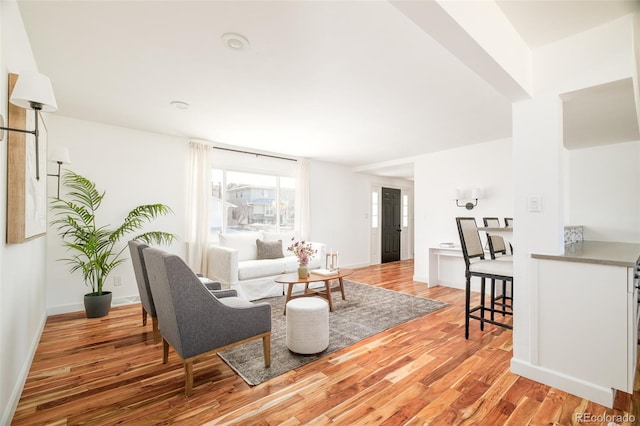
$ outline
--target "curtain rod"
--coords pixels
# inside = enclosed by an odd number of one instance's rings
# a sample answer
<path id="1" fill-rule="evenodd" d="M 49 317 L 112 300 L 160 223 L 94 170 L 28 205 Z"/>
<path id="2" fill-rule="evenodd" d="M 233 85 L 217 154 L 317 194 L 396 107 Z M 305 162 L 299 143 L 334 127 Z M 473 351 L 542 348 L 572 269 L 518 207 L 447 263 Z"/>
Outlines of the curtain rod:
<path id="1" fill-rule="evenodd" d="M 247 154 L 251 155 L 267 157 L 272 158 L 284 160 L 297 162 L 297 160 L 295 159 L 278 156 L 274 155 L 258 153 L 240 150 L 235 149 L 212 146 L 212 149 L 216 149 L 221 150 L 233 152 Z"/>

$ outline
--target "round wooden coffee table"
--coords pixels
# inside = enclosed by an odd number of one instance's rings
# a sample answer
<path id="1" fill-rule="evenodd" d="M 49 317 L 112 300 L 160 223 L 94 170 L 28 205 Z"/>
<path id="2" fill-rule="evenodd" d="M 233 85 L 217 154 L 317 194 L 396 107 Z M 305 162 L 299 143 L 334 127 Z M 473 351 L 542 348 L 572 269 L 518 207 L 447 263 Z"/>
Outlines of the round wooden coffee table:
<path id="1" fill-rule="evenodd" d="M 299 278 L 297 272 L 287 274 L 276 277 L 274 281 L 283 284 L 287 284 L 288 288 L 286 296 L 284 313 L 286 314 L 286 304 L 289 300 L 301 297 L 319 296 L 325 298 L 328 302 L 330 311 L 333 311 L 331 292 L 340 290 L 343 300 L 345 300 L 343 277 L 350 275 L 354 271 L 351 269 L 340 269 L 331 275 L 315 274 L 310 270 L 308 278 Z M 309 284 L 313 282 L 325 282 L 325 288 L 316 290 L 309 288 Z M 302 293 L 292 294 L 292 291 L 295 284 L 305 284 L 305 289 Z M 331 280 L 338 280 L 338 286 L 331 286 Z"/>

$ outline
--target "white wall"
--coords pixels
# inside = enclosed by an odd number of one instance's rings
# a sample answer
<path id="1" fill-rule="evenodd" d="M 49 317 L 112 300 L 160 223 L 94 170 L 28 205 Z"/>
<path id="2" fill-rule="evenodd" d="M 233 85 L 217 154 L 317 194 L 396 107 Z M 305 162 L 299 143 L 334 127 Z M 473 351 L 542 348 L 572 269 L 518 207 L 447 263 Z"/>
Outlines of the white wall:
<path id="1" fill-rule="evenodd" d="M 0 164 L 5 165 L 0 176 L 0 199 L 3 204 L 0 208 L 0 226 L 3 236 L 0 240 L 0 424 L 8 424 L 14 412 L 46 319 L 45 300 L 45 247 L 46 239 L 42 237 L 20 244 L 6 245 L 4 234 L 6 227 L 6 183 L 7 145 L 6 138 L 0 143 Z M 0 114 L 7 120 L 7 94 L 8 72 L 19 73 L 24 70 L 36 70 L 36 65 L 17 5 L 14 1 L 0 1 Z"/>
<path id="2" fill-rule="evenodd" d="M 568 199 L 569 211 L 569 225 L 584 225 L 584 239 L 599 241 L 615 241 L 640 242 L 640 142 L 636 141 L 568 151 L 569 163 L 569 181 L 570 195 Z"/>
<path id="3" fill-rule="evenodd" d="M 631 14 L 589 30 L 582 32 L 545 46 L 533 52 L 534 61 L 533 66 L 534 89 L 536 93 L 551 93 L 558 94 L 598 85 L 631 77 L 635 67 L 633 55 L 632 36 L 633 19 Z"/>
<path id="4" fill-rule="evenodd" d="M 371 190 L 372 186 L 385 185 L 391 187 L 411 187 L 411 182 L 401 180 L 378 177 L 354 172 L 348 167 L 317 161 L 311 161 L 310 168 L 311 217 L 310 240 L 325 242 L 327 247 L 340 251 L 340 264 L 345 267 L 355 267 L 366 266 L 370 264 L 371 227 L 370 222 Z"/>
<path id="5" fill-rule="evenodd" d="M 141 204 L 158 203 L 168 204 L 175 214 L 160 218 L 147 228 L 171 232 L 181 239 L 166 249 L 181 255 L 185 254 L 186 180 L 188 153 L 188 141 L 183 138 L 172 137 L 69 118 L 53 114 L 46 120 L 49 133 L 49 149 L 59 146 L 68 146 L 72 164 L 63 166 L 93 181 L 98 189 L 106 191 L 106 195 L 98 213 L 98 224 L 119 226 L 130 210 Z M 49 228 L 47 246 L 47 307 L 50 314 L 83 310 L 83 295 L 92 291 L 84 284 L 80 274 L 69 275 L 67 264 L 56 259 L 63 259 L 67 255 L 54 228 Z M 127 260 L 111 272 L 103 289 L 113 292 L 114 303 L 123 303 L 128 298 L 139 295 L 131 263 Z M 51 196 L 55 195 L 55 178 L 49 178 L 49 192 Z M 115 276 L 121 276 L 122 286 L 113 286 Z M 56 165 L 50 163 L 50 173 L 55 170 Z M 129 260 L 127 248 L 124 254 Z M 125 247 L 126 237 L 121 246 Z"/>
<path id="6" fill-rule="evenodd" d="M 442 242 L 460 243 L 455 220 L 458 216 L 475 217 L 478 225 L 482 227 L 482 217 L 500 217 L 513 217 L 512 162 L 512 152 L 511 139 L 498 140 L 425 155 L 417 157 L 415 165 L 414 210 L 415 232 L 415 259 L 414 280 L 428 283 L 429 269 L 429 247 L 437 247 Z M 456 188 L 464 188 L 468 190 L 475 187 L 483 188 L 483 196 L 473 210 L 457 207 L 454 197 Z M 460 263 L 461 269 L 464 273 L 464 263 Z"/>

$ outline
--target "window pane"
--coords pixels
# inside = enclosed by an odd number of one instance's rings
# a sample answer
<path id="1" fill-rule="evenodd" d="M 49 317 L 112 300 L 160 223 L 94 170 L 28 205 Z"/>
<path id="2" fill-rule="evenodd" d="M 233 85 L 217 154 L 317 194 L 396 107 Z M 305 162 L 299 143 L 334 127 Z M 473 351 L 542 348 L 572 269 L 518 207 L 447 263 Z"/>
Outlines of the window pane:
<path id="1" fill-rule="evenodd" d="M 408 227 L 408 195 L 403 195 L 402 198 L 402 226 L 404 227 Z"/>
<path id="2" fill-rule="evenodd" d="M 210 224 L 211 236 L 221 232 L 222 232 L 223 218 L 223 202 L 222 198 L 223 178 L 223 171 L 219 169 L 212 169 L 212 190 L 211 209 Z"/>
<path id="3" fill-rule="evenodd" d="M 296 189 L 296 179 L 289 177 L 280 177 L 280 202 L 279 206 L 280 232 L 293 231 L 295 227 L 295 201 L 296 197 L 295 193 Z"/>
<path id="4" fill-rule="evenodd" d="M 371 214 L 371 224 L 372 228 L 378 228 L 378 192 L 374 191 L 373 193 L 372 191 Z"/>
<path id="5" fill-rule="evenodd" d="M 276 177 L 267 175 L 228 171 L 226 176 L 227 226 L 227 232 L 250 231 L 255 231 L 259 230 L 276 231 Z"/>

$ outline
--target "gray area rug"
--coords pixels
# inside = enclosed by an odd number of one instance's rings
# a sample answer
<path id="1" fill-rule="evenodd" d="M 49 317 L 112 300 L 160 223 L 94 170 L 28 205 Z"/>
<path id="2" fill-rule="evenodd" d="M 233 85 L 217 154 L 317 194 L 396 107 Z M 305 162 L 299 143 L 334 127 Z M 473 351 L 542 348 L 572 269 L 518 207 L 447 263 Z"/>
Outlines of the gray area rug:
<path id="1" fill-rule="evenodd" d="M 339 291 L 332 293 L 334 311 L 329 313 L 329 347 L 321 353 L 312 355 L 301 355 L 290 352 L 286 345 L 286 317 L 283 313 L 285 296 L 260 300 L 270 303 L 272 308 L 271 367 L 265 369 L 261 338 L 219 353 L 219 356 L 250 385 L 256 385 L 350 345 L 394 326 L 425 315 L 446 306 L 446 303 L 389 290 L 365 284 L 344 280 L 346 301 L 342 299 Z"/>

